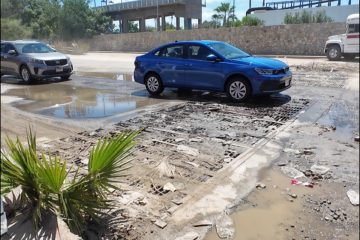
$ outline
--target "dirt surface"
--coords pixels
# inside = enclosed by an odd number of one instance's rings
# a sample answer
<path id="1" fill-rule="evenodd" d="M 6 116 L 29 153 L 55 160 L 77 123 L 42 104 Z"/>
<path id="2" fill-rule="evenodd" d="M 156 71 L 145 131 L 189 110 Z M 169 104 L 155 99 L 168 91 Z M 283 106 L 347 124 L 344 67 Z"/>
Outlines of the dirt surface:
<path id="1" fill-rule="evenodd" d="M 67 82 L 57 82 L 25 86 L 8 77 L 2 78 L 1 137 L 3 142 L 5 133 L 24 137 L 26 127 L 30 122 L 37 132 L 40 148 L 62 156 L 85 172 L 89 150 L 102 137 L 115 134 L 126 129 L 144 129 L 137 139 L 138 143 L 131 157 L 133 159 L 130 177 L 123 179 L 122 191 L 114 191 L 111 197 L 116 201 L 114 214 L 120 221 L 112 224 L 107 229 L 89 228 L 89 236 L 105 239 L 174 239 L 185 235 L 208 239 L 217 239 L 219 216 L 230 215 L 234 225 L 228 229 L 234 239 L 356 239 L 359 235 L 359 208 L 351 204 L 346 194 L 350 188 L 358 192 L 359 184 L 359 143 L 353 140 L 359 133 L 359 66 L 357 62 L 328 62 L 324 60 L 282 59 L 290 64 L 294 75 L 292 88 L 281 94 L 270 97 L 258 97 L 245 104 L 232 104 L 221 94 L 195 91 L 185 93 L 167 90 L 160 99 L 148 99 L 144 87 L 133 82 L 127 77 L 119 79 L 115 71 L 111 75 L 89 73 L 87 68 Z M 283 173 L 283 167 L 293 168 L 305 175 L 297 180 L 312 186 L 291 185 L 292 178 Z M 315 164 L 328 168 L 325 174 L 317 174 L 310 170 Z M 16 236 L 15 229 L 9 229 L 12 233 Z"/>

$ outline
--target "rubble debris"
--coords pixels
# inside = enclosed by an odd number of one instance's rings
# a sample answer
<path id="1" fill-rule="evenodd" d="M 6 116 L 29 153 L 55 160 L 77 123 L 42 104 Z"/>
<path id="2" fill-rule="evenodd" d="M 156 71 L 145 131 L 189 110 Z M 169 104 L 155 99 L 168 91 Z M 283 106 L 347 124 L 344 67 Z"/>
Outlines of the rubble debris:
<path id="1" fill-rule="evenodd" d="M 224 161 L 226 163 L 231 163 L 229 162 L 233 161 L 234 158 L 225 158 Z"/>
<path id="2" fill-rule="evenodd" d="M 175 141 L 175 143 L 185 142 L 187 140 L 183 138 L 176 138 Z"/>
<path id="3" fill-rule="evenodd" d="M 177 205 L 173 206 L 171 208 L 167 209 L 167 212 L 172 215 L 179 207 L 180 206 Z"/>
<path id="4" fill-rule="evenodd" d="M 179 205 L 183 204 L 183 200 L 180 198 L 176 198 L 172 200 L 171 201 L 171 202 L 177 205 Z"/>
<path id="5" fill-rule="evenodd" d="M 216 221 L 216 230 L 219 237 L 219 238 L 224 239 L 233 239 L 233 238 L 235 231 L 233 220 L 227 215 L 226 214 L 222 214 Z"/>
<path id="6" fill-rule="evenodd" d="M 117 200 L 120 203 L 124 205 L 128 205 L 132 203 L 137 201 L 141 201 L 144 200 L 144 195 L 142 193 L 130 191 L 128 192 L 126 192 L 120 196 Z"/>
<path id="7" fill-rule="evenodd" d="M 165 177 L 163 176 L 171 178 L 174 177 L 175 173 L 175 166 L 169 164 L 166 158 L 162 160 L 159 165 L 155 168 L 158 173 L 160 178 Z"/>
<path id="8" fill-rule="evenodd" d="M 195 240 L 199 238 L 199 234 L 195 232 L 189 232 L 184 235 L 176 238 L 175 240 Z"/>
<path id="9" fill-rule="evenodd" d="M 287 162 L 283 161 L 282 162 L 278 162 L 277 165 L 281 167 L 284 166 L 288 165 L 287 164 Z"/>
<path id="10" fill-rule="evenodd" d="M 297 197 L 297 195 L 293 193 L 289 192 L 288 195 L 294 199 L 298 198 Z"/>
<path id="11" fill-rule="evenodd" d="M 288 153 L 292 153 L 298 155 L 302 153 L 298 150 L 296 149 L 285 148 L 284 150 L 283 148 L 283 152 Z"/>
<path id="12" fill-rule="evenodd" d="M 347 193 L 347 195 L 352 205 L 357 206 L 359 206 L 359 193 L 355 192 L 357 191 L 352 190 L 348 190 Z"/>
<path id="13" fill-rule="evenodd" d="M 177 148 L 177 152 L 183 153 L 188 155 L 195 156 L 195 157 L 199 155 L 199 150 L 194 148 L 183 145 L 178 145 Z"/>
<path id="14" fill-rule="evenodd" d="M 329 167 L 317 165 L 315 165 L 317 164 L 313 165 L 310 169 L 313 173 L 323 175 L 327 173 L 327 172 L 331 170 L 330 169 Z"/>
<path id="15" fill-rule="evenodd" d="M 256 183 L 256 188 L 259 189 L 265 189 L 266 187 L 267 186 L 263 183 L 259 182 L 260 183 Z"/>
<path id="16" fill-rule="evenodd" d="M 197 138 L 190 138 L 189 141 L 190 142 L 200 143 L 203 142 L 203 139 L 199 137 L 195 137 Z"/>
<path id="17" fill-rule="evenodd" d="M 163 188 L 165 191 L 169 191 L 174 192 L 177 190 L 175 186 L 171 183 L 169 182 L 170 183 L 166 183 Z"/>
<path id="18" fill-rule="evenodd" d="M 204 220 L 200 221 L 192 225 L 194 227 L 200 227 L 211 226 L 214 224 L 209 220 Z"/>
<path id="19" fill-rule="evenodd" d="M 163 229 L 167 226 L 167 223 L 163 221 L 158 219 L 159 220 L 157 220 L 153 223 L 160 228 Z"/>
<path id="20" fill-rule="evenodd" d="M 281 166 L 281 171 L 287 176 L 294 179 L 300 178 L 306 176 L 302 172 L 292 167 L 284 166 L 282 168 Z"/>
<path id="21" fill-rule="evenodd" d="M 196 163 L 188 161 L 186 161 L 184 162 L 195 167 L 196 168 L 198 168 L 200 165 Z"/>

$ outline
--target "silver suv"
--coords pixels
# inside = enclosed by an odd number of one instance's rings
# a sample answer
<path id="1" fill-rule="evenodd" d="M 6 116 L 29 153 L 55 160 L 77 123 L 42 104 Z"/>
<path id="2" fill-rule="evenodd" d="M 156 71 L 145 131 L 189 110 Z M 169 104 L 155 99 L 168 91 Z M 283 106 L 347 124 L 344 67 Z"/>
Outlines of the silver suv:
<path id="1" fill-rule="evenodd" d="M 24 82 L 29 83 L 36 78 L 40 79 L 52 77 L 61 77 L 62 80 L 67 80 L 73 72 L 73 66 L 68 56 L 58 52 L 47 44 L 35 41 L 16 40 L 18 41 L 1 41 L 1 76 L 6 75 L 13 75 L 20 76 Z"/>

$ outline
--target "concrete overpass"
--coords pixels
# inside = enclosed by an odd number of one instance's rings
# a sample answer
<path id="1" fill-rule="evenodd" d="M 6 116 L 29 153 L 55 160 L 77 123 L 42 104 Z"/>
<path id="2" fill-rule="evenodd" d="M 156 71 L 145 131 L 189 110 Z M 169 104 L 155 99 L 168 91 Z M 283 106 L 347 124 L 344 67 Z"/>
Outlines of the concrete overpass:
<path id="1" fill-rule="evenodd" d="M 134 1 L 107 5 L 102 7 L 105 11 L 111 17 L 113 21 L 119 21 L 120 27 L 120 32 L 125 33 L 129 32 L 129 21 L 139 21 L 140 32 L 146 31 L 146 19 L 156 19 L 157 31 L 166 30 L 165 18 L 168 16 L 174 16 L 176 20 L 175 28 L 179 31 L 181 18 L 183 18 L 184 29 L 191 29 L 193 19 L 197 19 L 199 27 L 202 22 L 202 0 L 137 0 L 139 1 Z"/>

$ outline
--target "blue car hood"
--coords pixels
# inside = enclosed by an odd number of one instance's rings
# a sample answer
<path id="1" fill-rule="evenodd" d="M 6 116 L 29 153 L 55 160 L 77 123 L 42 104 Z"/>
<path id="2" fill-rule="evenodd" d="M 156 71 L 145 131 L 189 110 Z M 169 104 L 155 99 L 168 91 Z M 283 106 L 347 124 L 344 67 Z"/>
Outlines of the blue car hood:
<path id="1" fill-rule="evenodd" d="M 288 65 L 281 61 L 275 59 L 260 57 L 256 57 L 250 56 L 252 57 L 247 57 L 243 58 L 235 59 L 230 60 L 231 62 L 238 63 L 246 65 L 253 65 L 251 66 L 262 68 L 279 69 L 287 67 Z"/>

